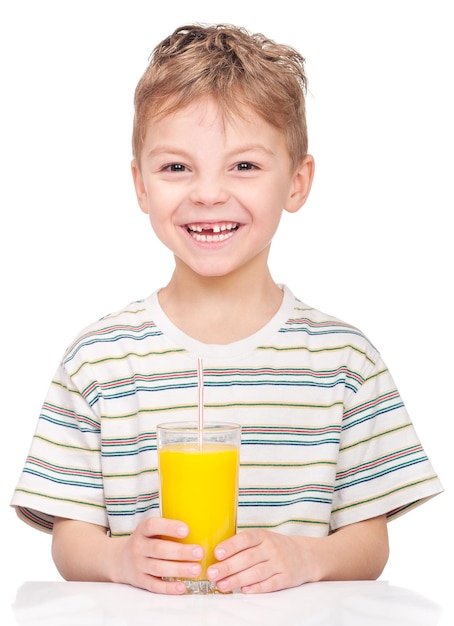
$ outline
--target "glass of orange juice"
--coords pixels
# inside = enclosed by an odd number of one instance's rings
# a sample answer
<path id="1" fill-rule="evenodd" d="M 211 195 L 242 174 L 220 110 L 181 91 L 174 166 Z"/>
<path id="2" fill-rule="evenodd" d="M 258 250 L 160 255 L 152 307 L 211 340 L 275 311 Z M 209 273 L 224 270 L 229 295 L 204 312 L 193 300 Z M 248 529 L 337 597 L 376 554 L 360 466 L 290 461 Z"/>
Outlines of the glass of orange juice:
<path id="1" fill-rule="evenodd" d="M 159 424 L 157 430 L 158 464 L 159 470 L 161 515 L 166 518 L 183 521 L 189 526 L 189 533 L 187 537 L 178 541 L 197 544 L 203 546 L 202 573 L 198 579 L 185 580 L 187 593 L 198 594 L 216 593 L 216 583 L 206 580 L 206 569 L 215 562 L 214 549 L 222 541 L 234 535 L 236 531 L 239 463 L 241 435 L 241 426 L 237 424 L 205 422 L 201 431 L 197 422 L 171 422 Z"/>

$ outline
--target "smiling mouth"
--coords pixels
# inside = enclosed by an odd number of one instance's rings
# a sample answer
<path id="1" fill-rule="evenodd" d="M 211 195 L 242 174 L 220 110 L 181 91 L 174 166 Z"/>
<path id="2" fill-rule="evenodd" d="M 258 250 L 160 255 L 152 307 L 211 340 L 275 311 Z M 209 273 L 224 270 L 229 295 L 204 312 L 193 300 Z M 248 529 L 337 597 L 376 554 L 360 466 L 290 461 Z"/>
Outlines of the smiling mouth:
<path id="1" fill-rule="evenodd" d="M 238 229 L 240 225 L 238 223 L 228 222 L 220 222 L 213 224 L 198 223 L 190 224 L 186 224 L 185 227 L 187 231 L 196 241 L 204 243 L 207 242 L 220 242 L 230 238 Z"/>

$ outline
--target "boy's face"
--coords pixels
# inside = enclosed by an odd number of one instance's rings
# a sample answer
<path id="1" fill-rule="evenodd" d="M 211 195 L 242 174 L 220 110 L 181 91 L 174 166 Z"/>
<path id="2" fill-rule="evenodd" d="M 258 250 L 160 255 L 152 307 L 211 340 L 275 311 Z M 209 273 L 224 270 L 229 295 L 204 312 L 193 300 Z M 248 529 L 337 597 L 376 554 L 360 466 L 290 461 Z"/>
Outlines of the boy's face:
<path id="1" fill-rule="evenodd" d="M 294 213 L 303 204 L 309 192 L 313 174 L 313 160 L 308 156 L 296 172 L 292 171 L 290 158 L 283 134 L 250 110 L 245 118 L 233 117 L 230 121 L 221 116 L 215 103 L 209 99 L 204 99 L 159 120 L 151 121 L 145 139 L 140 159 L 140 170 L 133 162 L 133 174 L 139 205 L 148 215 L 153 228 L 159 238 L 175 255 L 177 262 L 201 276 L 225 276 L 237 271 L 246 271 L 262 259 L 265 267 L 271 240 L 275 233 L 284 209 Z"/>

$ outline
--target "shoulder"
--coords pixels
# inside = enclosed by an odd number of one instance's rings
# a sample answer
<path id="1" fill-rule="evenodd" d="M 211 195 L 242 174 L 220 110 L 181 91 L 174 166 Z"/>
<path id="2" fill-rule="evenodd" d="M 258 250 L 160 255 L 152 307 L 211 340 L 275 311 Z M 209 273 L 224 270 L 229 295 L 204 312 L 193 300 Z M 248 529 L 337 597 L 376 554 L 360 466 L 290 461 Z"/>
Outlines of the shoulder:
<path id="1" fill-rule="evenodd" d="M 326 354 L 332 352 L 352 353 L 361 356 L 371 363 L 376 363 L 380 357 L 378 350 L 362 330 L 355 326 L 333 315 L 324 312 L 304 302 L 295 296 L 286 288 L 288 300 L 287 319 L 280 329 L 280 333 L 284 341 L 305 343 L 303 344 L 316 355 L 320 351 Z"/>
<path id="2" fill-rule="evenodd" d="M 120 350 L 124 352 L 126 343 L 133 346 L 137 341 L 156 334 L 160 334 L 150 316 L 149 305 L 150 298 L 133 301 L 123 308 L 106 315 L 87 326 L 78 334 L 66 350 L 63 359 L 64 364 L 87 357 L 87 354 L 101 353 L 107 351 L 111 353 Z"/>

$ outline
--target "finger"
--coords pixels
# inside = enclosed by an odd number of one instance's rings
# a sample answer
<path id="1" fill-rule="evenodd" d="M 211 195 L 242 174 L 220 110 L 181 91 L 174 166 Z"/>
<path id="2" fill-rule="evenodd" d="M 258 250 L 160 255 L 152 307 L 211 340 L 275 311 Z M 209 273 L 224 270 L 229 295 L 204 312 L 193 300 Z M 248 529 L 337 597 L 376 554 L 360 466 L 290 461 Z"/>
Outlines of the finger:
<path id="1" fill-rule="evenodd" d="M 247 549 L 259 545 L 262 541 L 262 535 L 259 530 L 254 532 L 248 531 L 243 531 L 218 544 L 214 553 L 217 560 L 221 561 Z"/>
<path id="2" fill-rule="evenodd" d="M 170 540 L 155 538 L 147 540 L 146 547 L 144 551 L 144 555 L 149 558 L 160 559 L 174 561 L 199 561 L 203 558 L 204 552 L 201 546 L 194 544 L 186 544 Z"/>
<path id="3" fill-rule="evenodd" d="M 225 578 L 217 581 L 217 588 L 224 593 L 236 589 L 240 589 L 246 593 L 262 593 L 274 591 L 285 587 L 284 578 L 281 572 L 272 574 L 270 568 L 269 563 L 264 562 Z"/>
<path id="4" fill-rule="evenodd" d="M 155 559 L 146 559 L 143 569 L 149 575 L 159 578 L 171 578 L 175 579 L 180 578 L 196 578 L 200 576 L 202 569 L 201 563 L 195 562 L 184 562 Z"/>
<path id="5" fill-rule="evenodd" d="M 276 575 L 268 578 L 262 581 L 254 583 L 249 585 L 245 585 L 241 587 L 241 591 L 246 594 L 253 594 L 268 593 L 280 590 L 288 587 L 288 585 L 285 585 L 283 577 Z"/>
<path id="6" fill-rule="evenodd" d="M 208 568 L 207 573 L 207 579 L 217 581 L 226 580 L 231 581 L 230 588 L 237 588 L 245 584 L 249 584 L 258 580 L 256 576 L 251 578 L 250 572 L 256 570 L 265 572 L 269 559 L 264 555 L 262 556 L 258 550 L 245 550 L 225 560 L 219 561 Z M 267 574 L 262 574 L 260 579 L 264 578 Z M 241 578 L 237 575 L 241 573 Z M 249 573 L 248 577 L 245 573 Z"/>
<path id="7" fill-rule="evenodd" d="M 160 517 L 150 517 L 139 524 L 137 531 L 148 537 L 161 536 L 171 537 L 177 539 L 184 539 L 189 533 L 189 527 L 184 522 Z"/>
<path id="8" fill-rule="evenodd" d="M 168 581 L 160 579 L 155 579 L 154 583 L 154 587 L 153 591 L 156 593 L 172 595 L 181 595 L 186 593 L 186 584 L 182 581 Z"/>
<path id="9" fill-rule="evenodd" d="M 182 581 L 174 581 L 164 580 L 160 578 L 149 575 L 144 575 L 137 581 L 136 586 L 137 586 L 151 592 L 155 593 L 171 595 L 183 595 L 186 591 L 186 584 Z"/>

